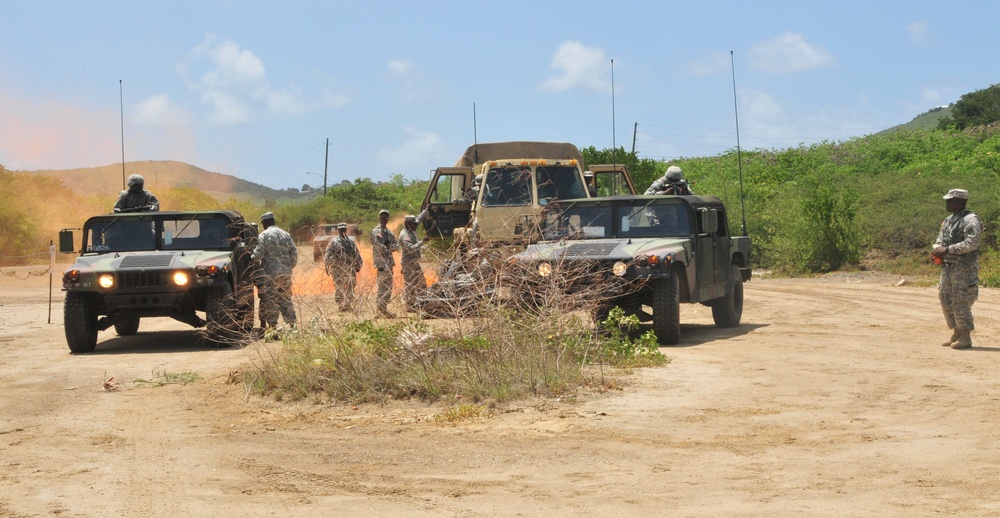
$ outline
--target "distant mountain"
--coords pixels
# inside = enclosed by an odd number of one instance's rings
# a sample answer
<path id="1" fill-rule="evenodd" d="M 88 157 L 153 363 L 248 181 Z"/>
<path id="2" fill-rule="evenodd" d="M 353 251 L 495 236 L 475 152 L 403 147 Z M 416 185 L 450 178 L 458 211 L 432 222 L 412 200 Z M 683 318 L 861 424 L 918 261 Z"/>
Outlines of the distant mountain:
<path id="1" fill-rule="evenodd" d="M 144 177 L 146 189 L 156 194 L 158 190 L 180 187 L 190 187 L 198 189 L 221 201 L 234 197 L 241 199 L 282 199 L 310 197 L 315 193 L 299 193 L 298 189 L 277 190 L 258 184 L 240 179 L 228 174 L 212 172 L 179 161 L 135 161 L 125 163 L 124 175 L 138 174 Z M 73 190 L 82 196 L 97 195 L 112 197 L 123 189 L 123 171 L 120 163 L 97 167 L 61 170 L 15 171 L 19 173 L 40 174 L 56 177 Z"/>
<path id="2" fill-rule="evenodd" d="M 909 122 L 889 128 L 875 134 L 879 135 L 901 131 L 928 130 L 933 130 L 937 128 L 939 119 L 951 117 L 953 104 L 946 106 L 939 106 L 919 115 Z"/>

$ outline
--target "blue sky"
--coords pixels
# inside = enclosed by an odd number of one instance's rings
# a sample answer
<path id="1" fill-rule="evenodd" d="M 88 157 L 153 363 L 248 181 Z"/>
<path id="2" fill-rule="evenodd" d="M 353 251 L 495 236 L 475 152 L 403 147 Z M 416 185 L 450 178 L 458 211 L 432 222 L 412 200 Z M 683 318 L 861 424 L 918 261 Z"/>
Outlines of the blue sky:
<path id="1" fill-rule="evenodd" d="M 10 170 L 63 169 L 121 163 L 123 125 L 125 160 L 176 160 L 276 188 L 321 185 L 327 137 L 329 141 L 329 183 L 364 177 L 381 180 L 396 174 L 424 180 L 436 166 L 451 165 L 471 143 L 516 140 L 566 141 L 582 146 L 635 148 L 641 157 L 661 160 L 718 154 L 737 146 L 730 51 L 733 55 L 742 148 L 782 148 L 865 135 L 911 120 L 916 115 L 998 82 L 999 4 L 992 1 L 943 2 L 922 1 L 758 2 L 592 1 L 354 1 L 266 2 L 244 1 L 6 1 L 0 5 L 0 163 Z"/>

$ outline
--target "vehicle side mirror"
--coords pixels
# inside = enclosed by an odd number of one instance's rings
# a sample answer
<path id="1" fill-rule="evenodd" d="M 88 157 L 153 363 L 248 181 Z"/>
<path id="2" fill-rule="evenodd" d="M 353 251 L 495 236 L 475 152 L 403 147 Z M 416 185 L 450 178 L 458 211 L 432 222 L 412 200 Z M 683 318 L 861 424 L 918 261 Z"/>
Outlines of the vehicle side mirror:
<path id="1" fill-rule="evenodd" d="M 622 219 L 620 227 L 622 232 L 628 232 L 630 228 L 629 222 L 629 218 L 627 216 L 623 216 Z"/>
<path id="2" fill-rule="evenodd" d="M 59 251 L 62 253 L 71 253 L 75 252 L 74 247 L 74 234 L 72 229 L 61 229 L 58 236 L 59 242 Z"/>
<path id="3" fill-rule="evenodd" d="M 702 208 L 698 210 L 701 221 L 700 226 L 703 234 L 714 234 L 718 232 L 719 223 L 718 220 L 718 212 L 715 210 L 706 208 Z"/>

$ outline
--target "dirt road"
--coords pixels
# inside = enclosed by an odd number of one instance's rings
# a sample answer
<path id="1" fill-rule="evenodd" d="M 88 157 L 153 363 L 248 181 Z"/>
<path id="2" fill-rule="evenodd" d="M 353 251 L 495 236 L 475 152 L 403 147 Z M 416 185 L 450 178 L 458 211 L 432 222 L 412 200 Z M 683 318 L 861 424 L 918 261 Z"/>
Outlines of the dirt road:
<path id="1" fill-rule="evenodd" d="M 195 345 L 194 333 L 167 319 L 145 323 L 136 337 L 118 338 L 112 330 L 101 333 L 96 353 L 71 356 L 64 342 L 60 296 L 47 324 L 48 277 L 0 279 L 0 516 L 428 516 L 718 516 L 722 515 L 895 516 L 930 515 L 995 516 L 1000 514 L 1000 430 L 998 311 L 1000 292 L 984 289 L 974 309 L 978 326 L 974 350 L 956 351 L 937 345 L 946 335 L 933 286 L 896 285 L 897 277 L 858 275 L 808 279 L 756 279 L 747 285 L 744 324 L 734 331 L 714 328 L 708 308 L 684 305 L 682 346 L 662 350 L 673 359 L 666 367 L 637 372 L 619 393 L 516 403 L 491 418 L 451 425 L 433 421 L 440 408 L 417 403 L 360 406 L 274 403 L 245 397 L 240 384 L 226 384 L 228 374 L 269 353 L 274 344 L 211 351 Z M 187 372 L 199 375 L 199 381 L 163 383 Z M 110 378 L 117 391 L 102 386 Z"/>

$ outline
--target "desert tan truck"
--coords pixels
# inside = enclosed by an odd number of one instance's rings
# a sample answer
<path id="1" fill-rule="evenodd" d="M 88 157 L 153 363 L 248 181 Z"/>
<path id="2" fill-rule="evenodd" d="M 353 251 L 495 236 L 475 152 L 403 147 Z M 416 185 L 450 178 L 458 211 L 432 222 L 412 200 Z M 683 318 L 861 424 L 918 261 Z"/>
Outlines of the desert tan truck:
<path id="1" fill-rule="evenodd" d="M 539 220 L 546 206 L 552 201 L 593 197 L 582 154 L 575 145 L 566 143 L 517 141 L 477 144 L 469 147 L 453 167 L 441 167 L 435 171 L 423 203 L 426 213 L 422 223 L 429 236 L 441 238 L 453 237 L 467 239 L 472 247 L 483 243 L 526 244 L 536 239 Z M 594 166 L 595 193 L 602 195 L 635 194 L 634 186 L 624 166 Z"/>

